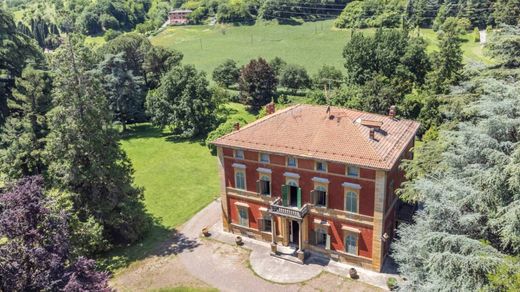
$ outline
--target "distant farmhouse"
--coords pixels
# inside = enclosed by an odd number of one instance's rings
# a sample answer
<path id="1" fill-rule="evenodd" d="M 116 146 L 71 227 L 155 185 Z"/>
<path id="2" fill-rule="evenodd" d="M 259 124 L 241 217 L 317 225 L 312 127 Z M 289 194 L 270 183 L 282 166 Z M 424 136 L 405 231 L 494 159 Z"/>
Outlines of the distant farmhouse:
<path id="1" fill-rule="evenodd" d="M 224 230 L 237 234 L 271 242 L 271 255 L 303 263 L 309 251 L 316 252 L 332 259 L 351 263 L 380 272 L 400 218 L 401 205 L 395 191 L 405 179 L 404 172 L 398 167 L 403 159 L 411 159 L 416 133 L 419 127 L 418 122 L 395 118 L 396 108 L 392 107 L 387 115 L 379 115 L 344 108 L 308 105 L 298 105 L 276 112 L 273 103 L 267 106 L 268 115 L 242 128 L 236 125 L 235 131 L 216 140 L 220 171 L 223 220 Z"/>
<path id="2" fill-rule="evenodd" d="M 188 16 L 192 11 L 193 10 L 185 9 L 176 9 L 169 12 L 168 17 L 169 25 L 181 25 L 189 23 Z"/>

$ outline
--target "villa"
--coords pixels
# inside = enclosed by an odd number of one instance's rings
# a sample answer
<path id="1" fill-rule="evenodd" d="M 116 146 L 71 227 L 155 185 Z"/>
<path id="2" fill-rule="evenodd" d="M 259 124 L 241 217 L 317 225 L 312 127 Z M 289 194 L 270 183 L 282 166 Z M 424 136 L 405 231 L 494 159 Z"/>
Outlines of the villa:
<path id="1" fill-rule="evenodd" d="M 394 192 L 406 178 L 399 166 L 403 159 L 411 159 L 416 133 L 419 127 L 418 122 L 396 118 L 396 109 L 392 106 L 387 115 L 379 115 L 345 108 L 310 105 L 296 105 L 276 112 L 273 104 L 268 104 L 266 116 L 241 128 L 237 124 L 234 131 L 216 140 L 221 182 L 222 215 L 224 231 L 271 242 L 272 255 L 279 255 L 282 250 L 294 249 L 293 258 L 303 263 L 308 252 L 317 252 L 334 260 L 346 262 L 380 272 L 397 226 L 397 214 L 400 202 Z"/>

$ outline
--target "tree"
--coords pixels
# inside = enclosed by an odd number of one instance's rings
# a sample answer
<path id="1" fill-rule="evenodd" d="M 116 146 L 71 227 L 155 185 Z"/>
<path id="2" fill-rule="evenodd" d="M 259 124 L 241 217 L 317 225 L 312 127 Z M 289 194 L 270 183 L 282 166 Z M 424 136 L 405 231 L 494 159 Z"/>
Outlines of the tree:
<path id="1" fill-rule="evenodd" d="M 156 125 L 162 127 L 170 126 L 174 132 L 182 137 L 190 138 L 207 133 L 214 127 L 216 119 L 216 111 L 217 105 L 213 99 L 208 87 L 208 82 L 204 72 L 199 72 L 191 65 L 177 66 L 164 75 L 160 83 L 162 84 L 155 90 L 150 92 L 147 98 L 146 104 L 147 110 L 151 117 L 152 122 Z"/>
<path id="2" fill-rule="evenodd" d="M 53 55 L 52 64 L 56 77 L 54 81 L 53 100 L 55 106 L 48 115 L 50 132 L 47 138 L 46 158 L 48 162 L 48 175 L 53 186 L 57 188 L 74 194 L 74 211 L 80 220 L 87 220 L 91 215 L 103 226 L 105 238 L 114 244 L 134 242 L 148 229 L 150 222 L 144 211 L 142 200 L 142 190 L 133 187 L 132 166 L 126 155 L 121 149 L 117 140 L 117 133 L 112 127 L 112 117 L 108 108 L 106 93 L 100 83 L 101 79 L 94 70 L 95 65 L 92 61 L 92 52 L 74 37 L 68 39 L 66 44 L 58 49 Z"/>
<path id="3" fill-rule="evenodd" d="M 240 75 L 240 70 L 237 66 L 236 62 L 232 59 L 228 59 L 214 69 L 212 76 L 214 81 L 218 84 L 227 88 L 237 83 Z"/>
<path id="4" fill-rule="evenodd" d="M 309 76 L 306 70 L 303 66 L 292 64 L 286 65 L 282 72 L 280 81 L 280 85 L 292 90 L 294 95 L 298 89 L 302 89 L 310 87 L 311 83 Z"/>
<path id="5" fill-rule="evenodd" d="M 45 116 L 51 107 L 51 78 L 47 72 L 35 69 L 31 67 L 27 67 L 23 72 L 21 77 L 17 78 L 15 88 L 12 99 L 9 100 L 9 106 L 11 114 L 8 118 L 4 128 L 0 130 L 0 174 L 7 180 L 12 180 L 21 178 L 29 175 L 42 174 L 46 167 L 43 156 L 45 142 L 44 140 L 48 132 L 47 120 Z"/>
<path id="6" fill-rule="evenodd" d="M 438 33 L 439 45 L 440 51 L 433 55 L 433 67 L 437 69 L 431 73 L 431 77 L 430 88 L 436 93 L 442 93 L 447 91 L 447 87 L 450 85 L 456 84 L 460 79 L 463 66 L 463 53 L 461 47 L 462 40 L 461 35 L 464 31 L 458 18 L 448 17 Z"/>
<path id="7" fill-rule="evenodd" d="M 451 117 L 451 122 L 442 126 L 437 138 L 423 144 L 420 156 L 404 165 L 407 176 L 414 175 L 413 179 L 404 186 L 402 193 L 422 203 L 423 209 L 414 216 L 414 224 L 402 227 L 399 231 L 400 239 L 395 243 L 393 256 L 407 280 L 401 289 L 414 291 L 449 290 L 473 290 L 491 286 L 501 290 L 515 285 L 503 278 L 519 273 L 518 265 L 511 265 L 505 255 L 517 255 L 520 250 L 519 214 L 520 204 L 519 189 L 520 151 L 518 147 L 507 147 L 518 143 L 518 136 L 510 133 L 516 133 L 520 126 L 518 122 L 520 102 L 518 98 L 520 91 L 517 78 L 509 75 L 502 80 L 490 76 L 501 76 L 500 72 L 486 70 L 458 87 L 449 97 L 450 102 L 462 99 L 464 109 L 459 109 L 453 105 L 447 108 L 446 117 Z"/>
<path id="8" fill-rule="evenodd" d="M 287 64 L 283 59 L 279 57 L 274 57 L 269 63 L 269 65 L 272 69 L 274 71 L 275 75 L 279 81 L 281 74 L 283 70 Z"/>
<path id="9" fill-rule="evenodd" d="M 60 212 L 54 212 L 52 206 L 53 202 L 47 199 L 43 190 L 43 180 L 41 176 L 35 176 L 22 179 L 15 184 L 9 185 L 5 193 L 0 194 L 0 272 L 0 288 L 4 291 L 59 291 L 63 289 L 67 291 L 83 291 L 93 289 L 97 291 L 110 291 L 107 273 L 97 272 L 93 261 L 82 258 L 75 262 L 69 253 L 69 236 L 67 222 L 67 214 Z"/>
<path id="10" fill-rule="evenodd" d="M 505 66 L 511 68 L 520 67 L 520 27 L 509 26 L 507 25 L 502 25 L 498 30 L 493 33 L 489 41 L 486 45 L 489 50 L 490 55 L 501 61 Z"/>
<path id="11" fill-rule="evenodd" d="M 339 88 L 344 81 L 344 77 L 341 71 L 335 67 L 327 65 L 323 65 L 318 71 L 316 75 L 313 78 L 313 83 L 315 88 L 320 89 L 324 89 L 331 90 L 337 88 Z"/>
<path id="12" fill-rule="evenodd" d="M 0 43 L 2 44 L 0 47 L 0 126 L 4 123 L 9 111 L 7 105 L 7 99 L 11 94 L 11 90 L 14 85 L 14 78 L 20 75 L 29 62 L 39 64 L 43 58 L 36 46 L 29 38 L 26 34 L 20 33 L 17 29 L 12 16 L 2 8 L 0 8 Z"/>
<path id="13" fill-rule="evenodd" d="M 501 24 L 512 25 L 516 25 L 520 24 L 520 0 L 499 0 L 493 5 L 494 9 L 493 15 L 497 23 Z"/>
<path id="14" fill-rule="evenodd" d="M 142 77 L 146 85 L 147 89 L 152 89 L 157 87 L 162 74 L 169 71 L 174 66 L 179 65 L 183 57 L 182 53 L 176 51 L 172 51 L 153 46 L 147 37 L 138 33 L 126 33 L 110 41 L 100 48 L 99 55 L 111 54 L 115 55 L 124 52 L 123 58 L 127 69 L 132 71 L 133 75 L 138 77 Z"/>
<path id="15" fill-rule="evenodd" d="M 255 109 L 256 109 L 270 102 L 274 98 L 276 90 L 277 82 L 274 70 L 270 66 L 264 59 L 260 58 L 257 60 L 253 59 L 246 65 L 242 68 L 239 80 L 239 84 L 240 96 L 243 103 L 248 105 Z"/>
<path id="16" fill-rule="evenodd" d="M 123 58 L 123 52 L 116 55 L 106 54 L 103 62 L 98 65 L 99 74 L 103 80 L 102 84 L 107 94 L 109 107 L 114 114 L 114 118 L 121 123 L 125 132 L 127 123 L 135 121 L 144 120 L 144 108 L 145 96 L 143 92 L 143 82 L 142 78 L 133 75 L 132 71 L 126 68 L 126 64 Z"/>

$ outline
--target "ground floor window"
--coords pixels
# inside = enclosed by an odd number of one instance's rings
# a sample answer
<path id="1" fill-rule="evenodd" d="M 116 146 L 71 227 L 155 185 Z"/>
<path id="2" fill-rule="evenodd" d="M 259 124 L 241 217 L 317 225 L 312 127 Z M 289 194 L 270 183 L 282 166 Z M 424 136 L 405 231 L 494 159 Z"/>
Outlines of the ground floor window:
<path id="1" fill-rule="evenodd" d="M 266 217 L 259 219 L 259 229 L 262 231 L 267 232 L 271 232 L 272 230 L 271 218 Z"/>
<path id="2" fill-rule="evenodd" d="M 240 207 L 238 208 L 239 218 L 239 225 L 247 227 L 249 227 L 249 222 L 248 209 L 246 208 Z"/>
<path id="3" fill-rule="evenodd" d="M 326 248 L 327 246 L 328 239 L 328 235 L 325 230 L 321 229 L 318 229 L 316 232 L 316 245 L 320 246 L 321 247 Z"/>
<path id="4" fill-rule="evenodd" d="M 358 255 L 358 235 L 356 234 L 348 234 L 345 238 L 345 251 L 350 254 L 357 255 Z"/>

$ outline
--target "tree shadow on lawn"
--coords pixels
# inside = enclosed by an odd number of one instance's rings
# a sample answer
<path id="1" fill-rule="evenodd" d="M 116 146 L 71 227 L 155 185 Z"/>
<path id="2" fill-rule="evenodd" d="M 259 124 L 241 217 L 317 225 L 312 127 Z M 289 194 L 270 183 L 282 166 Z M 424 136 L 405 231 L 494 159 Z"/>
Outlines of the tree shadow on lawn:
<path id="1" fill-rule="evenodd" d="M 121 140 L 137 139 L 142 138 L 158 138 L 163 137 L 168 135 L 162 131 L 159 127 L 156 127 L 149 123 L 142 123 L 138 124 L 134 124 L 128 125 L 127 130 L 124 132 L 120 133 Z"/>
<path id="2" fill-rule="evenodd" d="M 143 239 L 137 242 L 127 246 L 121 246 L 117 247 L 105 254 L 101 255 L 97 262 L 99 267 L 103 270 L 113 271 L 127 267 L 132 263 L 153 256 L 165 257 L 182 253 L 186 251 L 192 251 L 200 245 L 195 239 L 191 239 L 187 237 L 182 233 L 178 232 L 175 228 L 169 229 L 156 220 L 153 226 Z"/>

